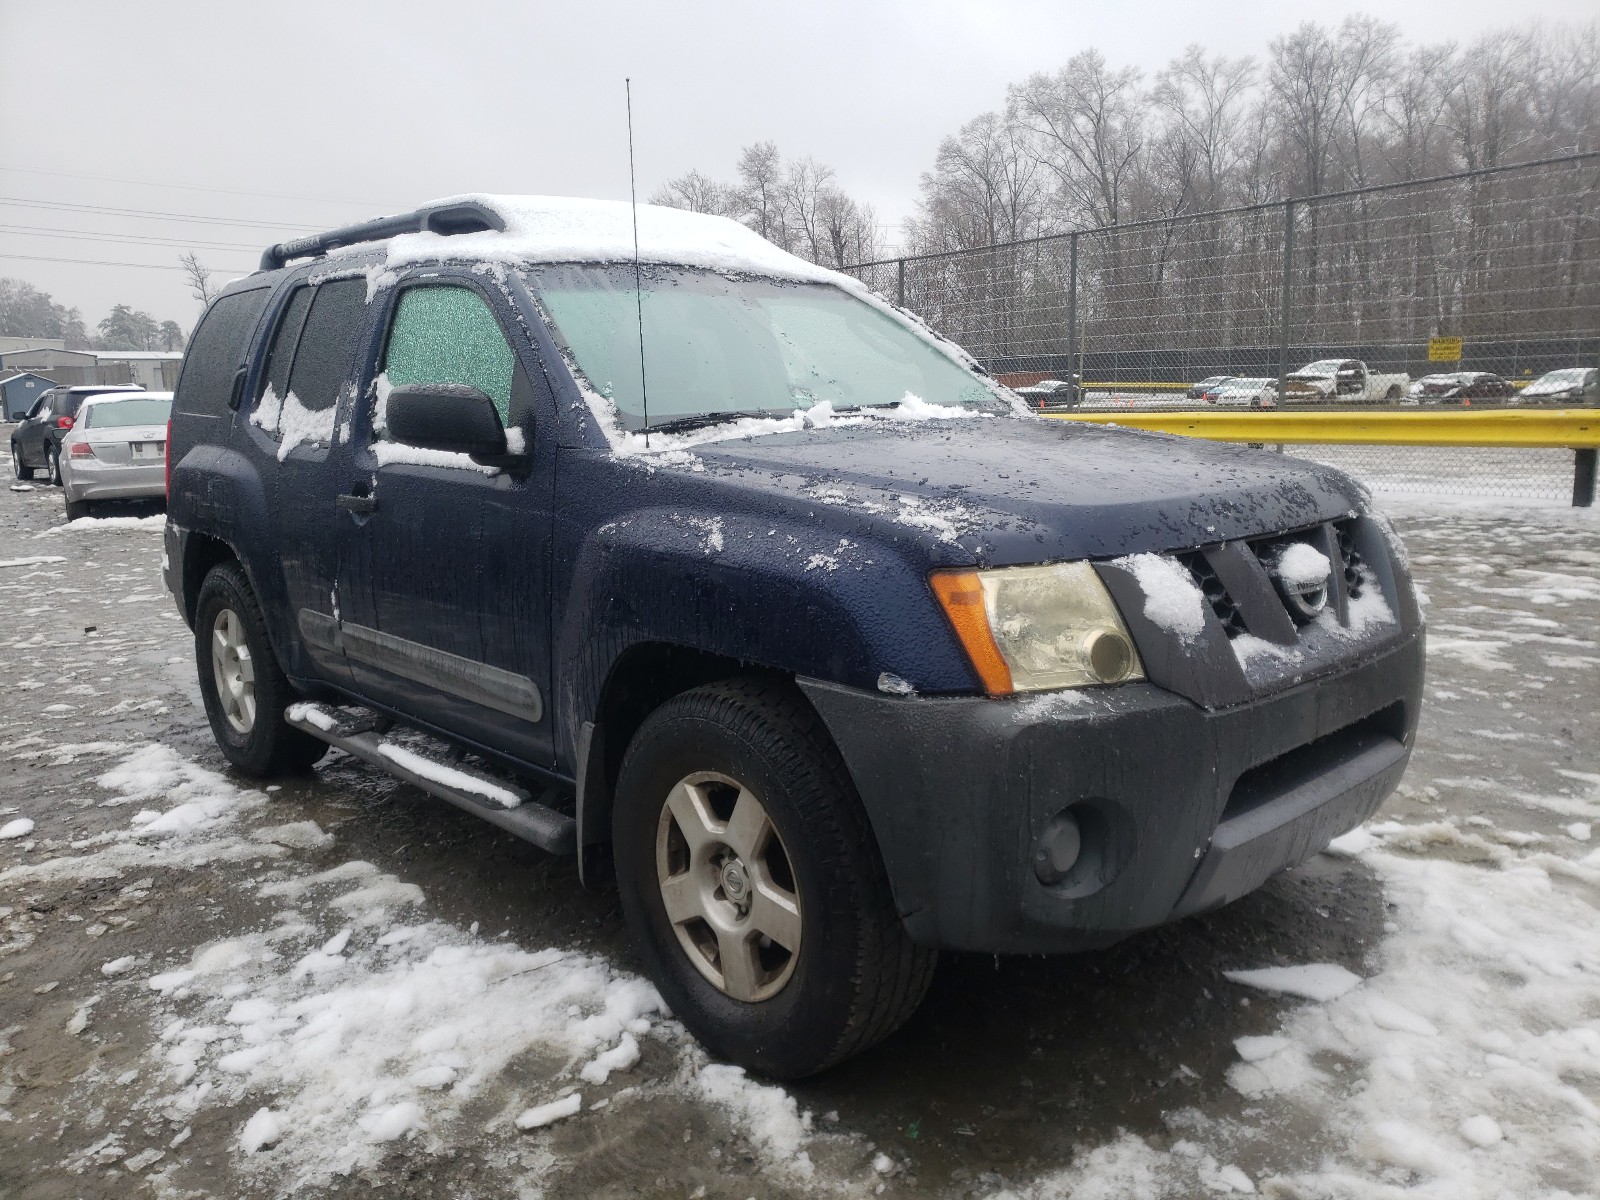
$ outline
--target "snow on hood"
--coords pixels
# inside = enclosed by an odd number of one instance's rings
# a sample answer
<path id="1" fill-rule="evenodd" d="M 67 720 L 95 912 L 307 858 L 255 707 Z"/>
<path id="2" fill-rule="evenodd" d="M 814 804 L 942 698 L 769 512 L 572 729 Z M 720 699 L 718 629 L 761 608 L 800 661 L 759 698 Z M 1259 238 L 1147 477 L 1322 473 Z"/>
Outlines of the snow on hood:
<path id="1" fill-rule="evenodd" d="M 506 229 L 448 236 L 427 232 L 399 235 L 387 241 L 387 267 L 457 257 L 514 264 L 548 262 L 632 262 L 634 255 L 633 207 L 627 202 L 563 197 L 465 194 L 429 202 L 425 209 L 471 202 L 491 208 L 503 218 Z M 860 282 L 787 253 L 735 220 L 652 205 L 637 206 L 639 256 L 644 262 L 740 272 L 800 281 L 827 282 L 861 291 Z M 370 242 L 332 251 L 332 256 L 371 250 Z"/>

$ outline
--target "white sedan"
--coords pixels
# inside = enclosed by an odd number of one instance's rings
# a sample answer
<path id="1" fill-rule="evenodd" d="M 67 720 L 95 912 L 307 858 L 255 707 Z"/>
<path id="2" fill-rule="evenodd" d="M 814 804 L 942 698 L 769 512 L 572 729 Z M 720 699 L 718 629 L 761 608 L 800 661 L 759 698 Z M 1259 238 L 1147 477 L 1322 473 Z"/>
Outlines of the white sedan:
<path id="1" fill-rule="evenodd" d="M 171 392 L 138 392 L 91 397 L 84 402 L 73 427 L 62 439 L 59 462 L 68 520 L 87 515 L 91 503 L 98 500 L 155 498 L 165 496 L 165 449 L 172 398 Z"/>
<path id="2" fill-rule="evenodd" d="M 1207 403 L 1227 407 L 1244 407 L 1266 409 L 1276 408 L 1278 403 L 1278 382 L 1275 378 L 1259 377 L 1232 377 L 1220 386 L 1204 395 Z"/>

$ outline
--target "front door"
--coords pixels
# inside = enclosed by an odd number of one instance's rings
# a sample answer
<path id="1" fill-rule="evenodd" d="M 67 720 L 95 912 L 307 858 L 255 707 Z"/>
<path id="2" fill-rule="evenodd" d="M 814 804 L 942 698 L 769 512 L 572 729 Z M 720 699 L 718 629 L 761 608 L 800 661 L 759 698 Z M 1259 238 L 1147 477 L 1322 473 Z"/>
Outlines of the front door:
<path id="1" fill-rule="evenodd" d="M 520 355 L 505 330 L 518 328 L 502 295 L 482 287 L 478 276 L 434 270 L 428 277 L 409 281 L 384 298 L 386 332 L 353 426 L 352 493 L 369 497 L 362 513 L 350 513 L 349 557 L 341 567 L 341 597 L 349 597 L 341 624 L 343 648 L 361 689 L 388 706 L 444 730 L 543 766 L 554 761 L 549 709 L 549 574 L 554 446 L 534 418 L 552 409 L 524 336 Z M 388 435 L 383 410 L 391 387 L 452 382 L 477 387 L 493 399 L 514 450 L 519 443 L 531 452 L 526 470 L 482 468 L 465 456 L 401 445 Z"/>

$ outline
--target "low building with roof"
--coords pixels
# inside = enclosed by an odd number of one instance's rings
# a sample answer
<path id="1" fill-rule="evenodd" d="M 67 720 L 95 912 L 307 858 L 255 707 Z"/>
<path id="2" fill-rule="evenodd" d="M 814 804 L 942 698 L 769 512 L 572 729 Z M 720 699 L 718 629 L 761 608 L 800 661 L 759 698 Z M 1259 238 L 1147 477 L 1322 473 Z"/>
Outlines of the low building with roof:
<path id="1" fill-rule="evenodd" d="M 152 390 L 170 391 L 174 388 L 183 357 L 182 351 L 68 350 L 52 346 L 17 350 L 0 350 L 0 371 L 13 370 L 32 372 L 66 385 L 137 384 Z"/>
<path id="2" fill-rule="evenodd" d="M 7 375 L 0 371 L 0 418 L 7 420 L 16 420 L 29 411 L 40 396 L 56 384 L 54 380 L 32 372 L 21 371 Z"/>

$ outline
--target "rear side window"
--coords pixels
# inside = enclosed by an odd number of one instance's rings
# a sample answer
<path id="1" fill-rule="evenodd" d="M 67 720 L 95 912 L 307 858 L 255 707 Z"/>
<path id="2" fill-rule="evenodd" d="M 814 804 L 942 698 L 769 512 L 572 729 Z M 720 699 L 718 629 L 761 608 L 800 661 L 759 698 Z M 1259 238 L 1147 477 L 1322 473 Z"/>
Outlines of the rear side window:
<path id="1" fill-rule="evenodd" d="M 274 396 L 280 399 L 287 395 L 289 388 L 289 376 L 297 341 L 311 303 L 312 289 L 301 286 L 295 290 L 279 321 L 268 356 L 264 388 L 270 388 Z"/>
<path id="2" fill-rule="evenodd" d="M 365 279 L 339 281 L 301 289 L 290 300 L 273 341 L 268 362 L 268 379 L 250 422 L 281 442 L 277 455 L 282 460 L 294 446 L 304 443 L 331 443 L 334 434 L 339 390 L 350 374 L 357 340 L 365 318 Z"/>
<path id="3" fill-rule="evenodd" d="M 438 383 L 466 384 L 479 389 L 492 399 L 504 425 L 510 425 L 510 399 L 514 369 L 514 355 L 491 308 L 474 290 L 449 286 L 421 286 L 403 291 L 396 309 L 385 358 L 385 372 L 391 386 Z"/>
<path id="4" fill-rule="evenodd" d="M 364 278 L 324 284 L 317 288 L 296 348 L 289 379 L 289 389 L 306 409 L 316 411 L 332 408 L 337 400 L 340 386 L 349 376 L 356 342 L 364 319 L 366 287 Z"/>
<path id="5" fill-rule="evenodd" d="M 176 412 L 218 416 L 226 412 L 235 373 L 244 360 L 249 339 L 270 294 L 270 288 L 258 288 L 234 293 L 220 298 L 207 310 L 188 346 L 173 405 Z"/>

